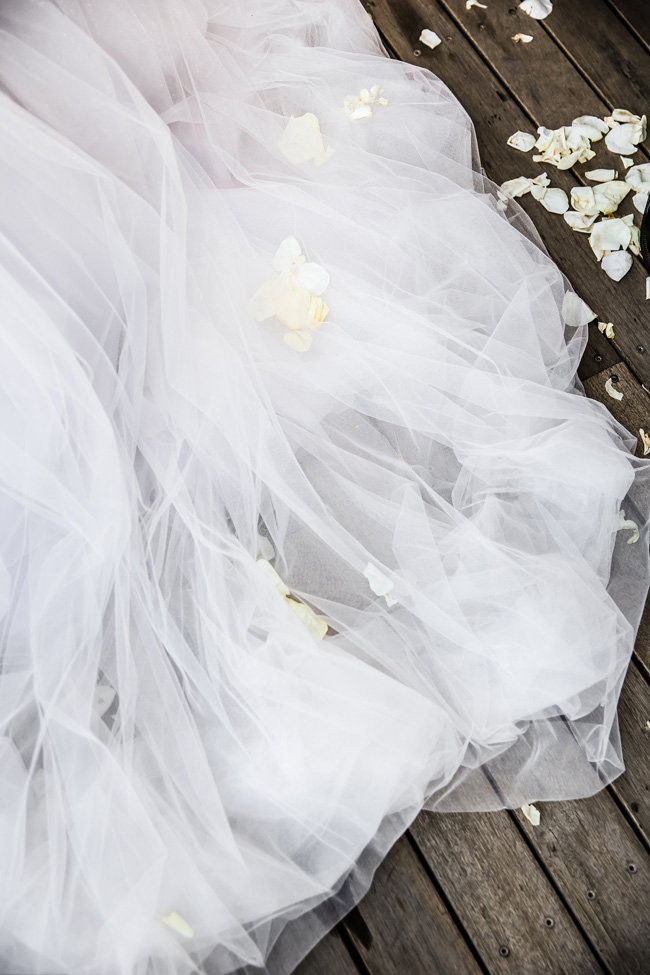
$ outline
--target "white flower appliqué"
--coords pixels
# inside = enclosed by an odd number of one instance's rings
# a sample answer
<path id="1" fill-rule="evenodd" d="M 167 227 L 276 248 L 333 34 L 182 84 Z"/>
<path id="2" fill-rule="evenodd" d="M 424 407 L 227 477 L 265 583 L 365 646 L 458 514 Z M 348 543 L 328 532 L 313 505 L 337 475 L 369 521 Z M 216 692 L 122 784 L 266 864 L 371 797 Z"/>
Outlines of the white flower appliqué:
<path id="1" fill-rule="evenodd" d="M 386 98 L 381 95 L 383 90 L 380 84 L 375 84 L 370 89 L 362 88 L 359 95 L 347 95 L 344 100 L 345 109 L 348 115 L 351 120 L 357 120 L 369 118 L 373 115 L 373 106 L 387 106 L 388 102 Z"/>
<path id="2" fill-rule="evenodd" d="M 312 337 L 307 330 L 320 329 L 330 309 L 321 297 L 329 285 L 329 275 L 326 269 L 316 263 L 307 261 L 296 237 L 290 236 L 282 241 L 273 259 L 273 267 L 278 273 L 278 277 L 262 286 L 252 298 L 250 307 L 257 321 L 265 321 L 274 317 L 288 329 L 283 339 L 287 344 L 298 351 L 305 351 L 312 345 Z"/>

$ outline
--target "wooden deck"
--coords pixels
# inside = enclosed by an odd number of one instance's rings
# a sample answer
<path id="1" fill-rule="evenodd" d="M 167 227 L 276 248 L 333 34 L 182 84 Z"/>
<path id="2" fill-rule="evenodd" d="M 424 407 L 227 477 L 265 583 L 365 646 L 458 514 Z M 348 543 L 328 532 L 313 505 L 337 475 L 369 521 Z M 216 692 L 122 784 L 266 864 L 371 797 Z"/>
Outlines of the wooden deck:
<path id="1" fill-rule="evenodd" d="M 534 829 L 518 811 L 483 814 L 423 814 L 387 857 L 365 899 L 313 952 L 299 968 L 300 975 L 459 975 L 474 973 L 522 975 L 650 972 L 650 729 L 650 621 L 643 623 L 618 710 L 627 772 L 611 786 L 589 800 L 541 805 L 542 823 Z M 616 106 L 645 114 L 650 107 L 650 0 L 557 0 L 548 19 L 537 23 L 518 10 L 518 0 L 484 0 L 489 9 L 465 8 L 465 0 L 367 0 L 366 5 L 392 54 L 431 69 L 452 89 L 475 123 L 483 167 L 496 183 L 539 169 L 529 157 L 505 145 L 515 130 L 533 131 L 540 124 L 555 128 L 582 114 L 606 115 Z M 644 301 L 646 272 L 639 259 L 621 283 L 612 282 L 593 260 L 586 236 L 573 233 L 559 216 L 548 212 L 528 196 L 522 200 L 553 258 L 602 320 L 615 323 L 615 339 L 609 342 L 594 325 L 580 371 L 588 394 L 604 402 L 633 433 L 650 426 L 650 304 Z M 553 184 L 568 189 L 584 176 L 549 168 Z M 432 52 L 417 41 L 425 26 L 437 31 L 444 42 Z M 609 376 L 617 376 L 624 399 L 612 400 L 603 389 Z M 620 160 L 598 147 L 595 165 L 620 167 Z M 534 35 L 533 43 L 515 46 L 510 37 L 518 31 Z M 650 159 L 650 140 L 635 154 L 635 164 Z"/>

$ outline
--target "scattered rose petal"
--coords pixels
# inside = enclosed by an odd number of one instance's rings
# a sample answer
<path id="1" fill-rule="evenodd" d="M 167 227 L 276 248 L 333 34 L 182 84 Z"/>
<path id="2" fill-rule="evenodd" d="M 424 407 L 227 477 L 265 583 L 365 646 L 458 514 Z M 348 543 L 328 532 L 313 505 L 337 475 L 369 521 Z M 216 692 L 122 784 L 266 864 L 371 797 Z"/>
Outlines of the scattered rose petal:
<path id="1" fill-rule="evenodd" d="M 328 624 L 322 618 L 318 617 L 312 609 L 306 604 L 286 596 L 285 601 L 288 606 L 313 637 L 319 640 L 323 639 L 326 634 L 328 629 Z"/>
<path id="2" fill-rule="evenodd" d="M 598 321 L 598 327 L 599 331 L 605 334 L 607 338 L 612 339 L 615 337 L 615 333 L 613 323 L 610 322 L 608 323 Z"/>
<path id="3" fill-rule="evenodd" d="M 192 938 L 194 935 L 194 930 L 185 919 L 176 912 L 174 911 L 162 917 L 162 922 L 179 934 L 187 938 Z"/>
<path id="4" fill-rule="evenodd" d="M 526 44 L 532 42 L 534 38 L 530 35 L 523 33 L 517 33 L 510 38 L 516 43 L 521 43 Z"/>
<path id="5" fill-rule="evenodd" d="M 623 399 L 623 394 L 616 388 L 614 383 L 612 377 L 609 377 L 605 383 L 605 390 L 611 398 L 619 401 Z"/>
<path id="6" fill-rule="evenodd" d="M 369 586 L 372 592 L 379 596 L 383 596 L 386 602 L 389 607 L 397 604 L 397 601 L 389 595 L 394 587 L 394 583 L 375 566 L 369 563 L 364 570 L 364 575 L 368 581 Z"/>
<path id="7" fill-rule="evenodd" d="M 650 453 L 650 435 L 645 432 L 643 428 L 639 428 L 639 433 L 643 446 L 643 453 L 645 457 Z"/>
<path id="8" fill-rule="evenodd" d="M 645 298 L 646 300 L 650 300 L 650 276 L 646 276 L 645 283 Z"/>
<path id="9" fill-rule="evenodd" d="M 643 215 L 645 211 L 647 205 L 649 193 L 647 191 L 643 192 L 639 192 L 633 195 L 632 200 L 634 206 L 637 211 Z"/>
<path id="10" fill-rule="evenodd" d="M 482 3 L 477 0 L 466 0 L 466 10 L 470 10 L 473 7 L 477 7 L 483 9 L 487 9 L 487 5 Z"/>
<path id="11" fill-rule="evenodd" d="M 611 118 L 615 121 L 621 123 L 640 123 L 645 116 L 640 116 L 633 113 L 628 110 L 620 109 L 614 109 Z"/>
<path id="12" fill-rule="evenodd" d="M 257 565 L 262 570 L 274 587 L 283 597 L 287 605 L 312 635 L 318 639 L 323 639 L 328 629 L 327 623 L 315 614 L 311 607 L 292 596 L 289 588 L 269 562 L 263 558 L 257 558 Z"/>
<path id="13" fill-rule="evenodd" d="M 429 29 L 424 29 L 421 33 L 419 39 L 421 43 L 432 49 L 435 49 L 442 42 L 440 37 L 433 31 Z"/>
<path id="14" fill-rule="evenodd" d="M 633 255 L 638 256 L 640 255 L 640 228 L 635 225 L 630 226 L 631 238 L 627 248 Z"/>
<path id="15" fill-rule="evenodd" d="M 578 212 L 588 215 L 598 215 L 599 211 L 595 201 L 594 188 L 589 186 L 579 186 L 571 189 L 570 193 L 571 199 L 571 206 Z"/>
<path id="16" fill-rule="evenodd" d="M 627 248 L 631 238 L 631 232 L 629 224 L 622 218 L 615 218 L 600 221 L 593 226 L 590 234 L 589 241 L 596 258 L 600 261 L 607 252 Z"/>
<path id="17" fill-rule="evenodd" d="M 280 276 L 276 279 L 261 286 L 251 299 L 250 308 L 257 321 L 265 321 L 274 317 L 291 331 L 302 332 L 306 329 L 316 329 L 321 327 L 329 311 L 328 305 L 319 297 L 329 285 L 329 274 L 324 268 L 313 262 L 307 262 L 300 245 L 295 237 L 289 236 L 282 241 L 273 259 L 273 266 Z M 299 351 L 306 351 L 311 344 L 311 337 L 302 335 L 292 340 L 285 337 L 287 344 Z"/>
<path id="18" fill-rule="evenodd" d="M 614 213 L 622 201 L 631 189 L 630 185 L 624 181 L 613 180 L 606 182 L 598 183 L 593 189 L 595 203 L 599 211 L 605 215 Z"/>
<path id="19" fill-rule="evenodd" d="M 588 171 L 584 174 L 587 179 L 596 182 L 608 182 L 616 179 L 617 175 L 618 175 L 616 171 L 612 169 L 597 169 L 595 170 Z"/>
<path id="20" fill-rule="evenodd" d="M 314 295 L 318 296 L 322 295 L 329 285 L 330 281 L 330 276 L 326 269 L 314 262 L 306 262 L 301 264 L 296 273 L 296 282 L 298 286 Z"/>
<path id="21" fill-rule="evenodd" d="M 639 529 L 637 523 L 632 520 L 626 519 L 624 510 L 620 510 L 616 527 L 616 531 L 628 530 L 632 532 L 632 534 L 627 540 L 628 545 L 638 542 L 640 535 Z"/>
<path id="22" fill-rule="evenodd" d="M 539 826 L 541 818 L 539 811 L 535 805 L 527 803 L 521 806 L 521 810 L 526 819 L 534 826 Z"/>
<path id="23" fill-rule="evenodd" d="M 311 335 L 303 330 L 296 330 L 292 331 L 287 331 L 282 339 L 285 343 L 296 351 L 301 352 L 305 352 L 311 347 L 313 340 Z"/>
<path id="24" fill-rule="evenodd" d="M 600 118 L 594 116 L 586 115 L 574 119 L 572 123 L 572 128 L 581 134 L 586 136 L 591 142 L 598 141 L 609 131 L 608 125 Z"/>
<path id="25" fill-rule="evenodd" d="M 632 256 L 628 250 L 617 250 L 605 255 L 602 259 L 601 263 L 601 267 L 610 278 L 615 281 L 619 281 L 627 274 L 631 267 L 633 262 Z"/>
<path id="26" fill-rule="evenodd" d="M 596 315 L 588 305 L 574 292 L 566 292 L 564 296 L 562 308 L 562 313 L 565 324 L 570 327 L 579 327 L 587 324 L 595 319 Z"/>
<path id="27" fill-rule="evenodd" d="M 621 156 L 621 161 L 625 170 L 633 166 L 633 161 L 634 160 L 629 157 L 623 156 Z"/>
<path id="28" fill-rule="evenodd" d="M 295 236 L 289 236 L 281 242 L 273 258 L 272 264 L 274 269 L 279 273 L 283 273 L 292 270 L 293 266 L 301 263 L 305 261 L 301 246 Z"/>
<path id="29" fill-rule="evenodd" d="M 294 165 L 298 165 L 311 161 L 320 166 L 332 156 L 334 150 L 326 147 L 320 128 L 319 118 L 311 112 L 298 117 L 291 116 L 286 126 L 279 143 L 279 148 L 287 160 Z"/>
<path id="30" fill-rule="evenodd" d="M 650 163 L 636 165 L 629 169 L 625 175 L 625 181 L 629 183 L 636 189 L 641 190 L 646 185 L 650 190 Z"/>
<path id="31" fill-rule="evenodd" d="M 114 688 L 108 685 L 100 685 L 96 685 L 93 704 L 93 710 L 98 718 L 102 718 L 105 713 L 109 710 L 116 696 Z"/>
<path id="32" fill-rule="evenodd" d="M 257 538 L 257 549 L 259 553 L 259 557 L 268 560 L 273 559 L 276 555 L 273 545 L 267 536 L 258 533 Z"/>
<path id="33" fill-rule="evenodd" d="M 568 210 L 569 206 L 568 198 L 564 190 L 560 188 L 549 188 L 544 190 L 543 195 L 539 197 L 539 202 L 550 212 L 562 214 Z"/>
<path id="34" fill-rule="evenodd" d="M 552 4 L 551 0 L 522 0 L 518 7 L 524 12 L 533 18 L 538 20 L 545 19 L 552 11 Z"/>
<path id="35" fill-rule="evenodd" d="M 536 137 L 529 133 L 521 131 L 517 131 L 507 139 L 507 145 L 522 151 L 527 152 L 535 146 Z"/>
<path id="36" fill-rule="evenodd" d="M 619 122 L 616 115 L 623 110 L 615 110 L 612 116 L 613 124 L 605 138 L 607 148 L 612 152 L 624 156 L 631 156 L 636 152 L 636 148 L 639 143 L 643 142 L 646 136 L 646 116 L 634 116 L 629 113 L 625 113 L 630 116 L 630 121 Z"/>
<path id="37" fill-rule="evenodd" d="M 589 233 L 593 224 L 597 217 L 597 213 L 591 214 L 581 213 L 571 210 L 563 214 L 565 220 L 574 231 L 582 233 Z"/>
<path id="38" fill-rule="evenodd" d="M 383 89 L 379 84 L 375 84 L 369 89 L 363 88 L 358 95 L 349 95 L 345 97 L 344 102 L 345 108 L 351 120 L 358 120 L 371 117 L 373 114 L 373 105 L 385 106 L 389 103 L 386 98 L 381 96 Z"/>

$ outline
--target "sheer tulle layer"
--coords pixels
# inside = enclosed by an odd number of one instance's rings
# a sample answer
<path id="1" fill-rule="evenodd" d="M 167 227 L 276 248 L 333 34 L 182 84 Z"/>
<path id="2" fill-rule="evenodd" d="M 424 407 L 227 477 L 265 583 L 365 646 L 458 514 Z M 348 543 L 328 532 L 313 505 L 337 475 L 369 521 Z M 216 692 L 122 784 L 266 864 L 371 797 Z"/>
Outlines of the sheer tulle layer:
<path id="1" fill-rule="evenodd" d="M 648 465 L 630 453 L 634 441 L 599 404 L 585 399 L 573 378 L 586 336 L 561 318 L 565 283 L 517 206 L 501 211 L 492 185 L 479 174 L 470 122 L 435 76 L 385 58 L 365 11 L 348 0 L 226 2 L 10 0 L 0 8 L 0 216 L 2 668 L 0 675 L 0 957 L 3 971 L 49 975 L 182 975 L 257 970 L 288 973 L 317 937 L 361 896 L 379 859 L 420 808 L 481 809 L 591 794 L 622 771 L 615 708 L 647 587 Z M 289 235 L 329 274 L 328 314 L 307 353 L 288 347 L 278 321 L 256 321 L 250 299 L 274 273 L 273 254 Z M 289 118 L 315 112 L 331 156 L 324 164 L 290 163 L 279 149 Z M 389 103 L 359 122 L 345 114 L 344 97 L 380 84 Z M 319 642 L 299 618 L 302 603 L 329 625 Z M 292 595 L 287 601 L 256 560 L 270 561 Z M 640 527 L 640 539 L 618 529 L 620 509 Z M 378 572 L 388 599 L 370 588 Z"/>

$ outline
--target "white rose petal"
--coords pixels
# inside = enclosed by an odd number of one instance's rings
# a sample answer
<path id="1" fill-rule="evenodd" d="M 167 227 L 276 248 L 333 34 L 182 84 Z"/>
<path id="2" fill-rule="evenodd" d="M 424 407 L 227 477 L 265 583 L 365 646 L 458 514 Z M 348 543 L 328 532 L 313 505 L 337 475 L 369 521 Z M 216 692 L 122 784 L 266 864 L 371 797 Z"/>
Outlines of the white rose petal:
<path id="1" fill-rule="evenodd" d="M 187 921 L 176 912 L 174 911 L 162 917 L 162 922 L 176 932 L 186 938 L 192 938 L 194 935 L 194 931 Z"/>
<path id="2" fill-rule="evenodd" d="M 637 211 L 643 215 L 645 212 L 648 200 L 648 191 L 640 192 L 633 195 L 632 200 L 634 206 Z"/>
<path id="3" fill-rule="evenodd" d="M 623 395 L 615 386 L 611 377 L 605 382 L 605 389 L 609 396 L 614 399 L 619 401 L 623 399 Z"/>
<path id="4" fill-rule="evenodd" d="M 533 184 L 533 180 L 525 177 L 518 177 L 501 184 L 500 189 L 503 194 L 507 197 L 512 198 L 520 197 L 529 192 Z"/>
<path id="5" fill-rule="evenodd" d="M 287 236 L 280 244 L 273 258 L 273 267 L 278 273 L 282 273 L 291 270 L 294 265 L 305 261 L 301 246 L 295 236 Z"/>
<path id="6" fill-rule="evenodd" d="M 573 120 L 572 127 L 588 138 L 592 142 L 599 141 L 609 130 L 609 126 L 601 119 L 597 117 L 589 115 L 584 115 Z"/>
<path id="7" fill-rule="evenodd" d="M 641 189 L 647 185 L 650 189 L 650 163 L 636 165 L 629 169 L 625 176 L 625 181 L 629 183 L 636 189 Z"/>
<path id="8" fill-rule="evenodd" d="M 598 221 L 593 227 L 589 239 L 590 245 L 597 259 L 601 260 L 607 252 L 627 248 L 631 239 L 631 232 L 629 224 L 621 218 Z"/>
<path id="9" fill-rule="evenodd" d="M 507 145 L 522 151 L 527 152 L 534 147 L 536 141 L 536 137 L 529 133 L 521 131 L 517 131 L 507 139 Z"/>
<path id="10" fill-rule="evenodd" d="M 643 446 L 643 453 L 645 457 L 650 453 L 650 436 L 640 427 L 639 433 Z"/>
<path id="11" fill-rule="evenodd" d="M 614 109 L 611 118 L 615 121 L 621 123 L 638 123 L 642 121 L 643 116 L 640 116 L 623 109 Z"/>
<path id="12" fill-rule="evenodd" d="M 605 137 L 605 141 L 608 149 L 612 152 L 624 156 L 632 156 L 636 151 L 637 145 L 645 139 L 646 131 L 645 115 L 641 120 L 619 124 L 615 123 Z"/>
<path id="13" fill-rule="evenodd" d="M 637 523 L 625 517 L 625 512 L 622 508 L 619 512 L 616 527 L 616 531 L 628 530 L 632 532 L 632 534 L 627 540 L 627 544 L 634 544 L 639 541 L 640 533 Z"/>
<path id="14" fill-rule="evenodd" d="M 362 88 L 358 96 L 348 95 L 344 100 L 344 105 L 349 116 L 353 120 L 357 120 L 373 116 L 373 107 L 377 105 L 385 106 L 389 103 L 386 98 L 381 96 L 383 89 L 379 84 L 375 84 L 369 89 Z"/>
<path id="15" fill-rule="evenodd" d="M 582 233 L 589 233 L 592 226 L 598 215 L 597 213 L 591 214 L 581 213 L 571 210 L 563 214 L 565 220 L 574 231 Z"/>
<path id="16" fill-rule="evenodd" d="M 517 33 L 510 38 L 516 43 L 521 43 L 526 44 L 532 42 L 534 38 L 530 35 L 523 33 Z"/>
<path id="17" fill-rule="evenodd" d="M 552 4 L 551 0 L 522 0 L 518 7 L 524 12 L 533 18 L 538 20 L 545 19 L 552 11 Z"/>
<path id="18" fill-rule="evenodd" d="M 633 166 L 633 161 L 630 157 L 622 156 L 620 157 L 623 165 L 624 169 L 628 169 Z"/>
<path id="19" fill-rule="evenodd" d="M 650 300 L 650 276 L 646 276 L 645 283 L 645 298 L 646 300 Z"/>
<path id="20" fill-rule="evenodd" d="M 618 174 L 614 169 L 597 169 L 595 170 L 588 171 L 584 174 L 587 179 L 596 182 L 607 182 L 615 180 Z"/>
<path id="21" fill-rule="evenodd" d="M 521 810 L 526 819 L 534 826 L 539 826 L 541 819 L 540 813 L 535 805 L 526 803 L 527 804 L 522 805 Z"/>
<path id="22" fill-rule="evenodd" d="M 423 29 L 418 40 L 426 46 L 432 49 L 434 49 L 443 42 L 441 38 L 433 31 L 429 29 Z"/>
<path id="23" fill-rule="evenodd" d="M 306 162 L 313 161 L 316 165 L 320 165 L 328 160 L 333 153 L 332 149 L 326 148 L 320 128 L 319 118 L 311 112 L 298 117 L 291 116 L 286 126 L 279 143 L 279 148 L 287 160 L 294 165 L 299 165 Z"/>
<path id="24" fill-rule="evenodd" d="M 635 225 L 630 226 L 631 238 L 627 248 L 634 256 L 639 256 L 641 252 L 640 247 L 640 228 Z"/>
<path id="25" fill-rule="evenodd" d="M 330 276 L 326 269 L 314 262 L 308 262 L 301 265 L 296 274 L 296 282 L 299 287 L 317 296 L 322 295 L 329 285 L 330 281 Z"/>
<path id="26" fill-rule="evenodd" d="M 487 5 L 482 3 L 477 0 L 466 0 L 466 10 L 470 10 L 473 7 L 477 7 L 483 9 L 487 9 Z"/>
<path id="27" fill-rule="evenodd" d="M 540 199 L 541 205 L 550 212 L 562 214 L 568 210 L 569 206 L 568 198 L 564 190 L 560 188 L 550 188 L 545 190 L 544 194 Z"/>
<path id="28" fill-rule="evenodd" d="M 598 327 L 599 331 L 605 334 L 607 338 L 613 339 L 615 336 L 614 326 L 612 322 L 607 323 L 598 321 Z"/>
<path id="29" fill-rule="evenodd" d="M 597 317 L 592 310 L 578 295 L 573 292 L 566 292 L 563 300 L 562 311 L 563 319 L 566 325 L 570 327 L 579 327 L 587 324 Z"/>
<path id="30" fill-rule="evenodd" d="M 614 213 L 622 201 L 631 190 L 631 185 L 624 181 L 613 180 L 611 181 L 599 183 L 593 187 L 594 199 L 599 211 L 606 215 Z"/>
<path id="31" fill-rule="evenodd" d="M 281 595 L 286 596 L 290 594 L 290 590 L 270 563 L 269 561 L 264 558 L 258 558 L 256 562 L 257 565 Z"/>
<path id="32" fill-rule="evenodd" d="M 394 583 L 382 572 L 377 567 L 369 562 L 363 573 L 367 580 L 370 588 L 373 593 L 384 598 L 388 606 L 396 605 L 397 601 L 388 594 L 394 589 Z"/>
<path id="33" fill-rule="evenodd" d="M 618 250 L 605 255 L 602 259 L 601 264 L 602 268 L 609 277 L 615 281 L 619 281 L 627 274 L 631 267 L 633 262 L 632 255 L 626 250 Z"/>
<path id="34" fill-rule="evenodd" d="M 589 186 L 579 186 L 571 189 L 570 193 L 571 199 L 571 206 L 577 211 L 584 214 L 596 216 L 599 212 L 595 199 L 594 192 L 594 188 Z"/>
<path id="35" fill-rule="evenodd" d="M 312 636 L 319 640 L 323 639 L 327 632 L 328 628 L 328 624 L 321 618 L 306 604 L 288 597 L 284 600 L 288 606 Z"/>
<path id="36" fill-rule="evenodd" d="M 301 352 L 307 351 L 311 347 L 313 340 L 311 335 L 303 330 L 288 330 L 283 337 L 284 342 L 296 351 Z"/>

